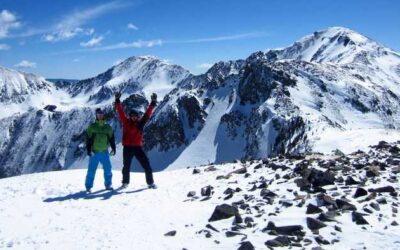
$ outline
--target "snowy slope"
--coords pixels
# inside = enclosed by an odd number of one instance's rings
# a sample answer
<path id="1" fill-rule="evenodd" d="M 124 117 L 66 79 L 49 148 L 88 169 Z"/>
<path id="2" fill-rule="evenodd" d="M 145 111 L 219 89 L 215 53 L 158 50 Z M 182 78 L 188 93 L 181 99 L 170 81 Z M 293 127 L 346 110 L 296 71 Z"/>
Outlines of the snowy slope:
<path id="1" fill-rule="evenodd" d="M 363 35 L 344 27 L 332 27 L 327 29 L 315 32 L 311 35 L 306 36 L 300 39 L 290 46 L 283 49 L 273 49 L 267 52 L 268 56 L 272 57 L 275 56 L 277 60 L 287 59 L 300 60 L 311 62 L 325 63 L 344 64 L 358 62 L 366 62 L 365 60 L 375 59 L 380 57 L 389 56 L 399 56 L 399 54 L 381 45 L 375 41 Z"/>
<path id="2" fill-rule="evenodd" d="M 85 174 L 85 170 L 71 170 L 27 175 L 0 180 L 0 248 L 25 249 L 195 249 L 238 249 L 243 242 L 249 242 L 257 249 L 267 249 L 266 245 L 279 244 L 283 246 L 302 247 L 309 249 L 320 246 L 324 249 L 396 249 L 400 247 L 398 227 L 398 191 L 400 187 L 398 179 L 399 144 L 380 143 L 378 147 L 351 155 L 330 157 L 321 155 L 292 158 L 277 157 L 267 160 L 208 166 L 155 173 L 155 179 L 160 188 L 153 190 L 146 189 L 144 174 L 132 174 L 132 185 L 125 190 L 103 191 L 102 169 L 98 171 L 93 194 L 86 194 L 82 191 Z M 209 221 L 216 207 L 223 204 L 236 207 L 238 214 L 214 221 Z M 306 218 L 321 219 L 315 222 L 323 228 L 311 231 Z M 298 228 L 288 235 L 288 230 L 273 228 L 271 222 L 277 227 L 294 226 Z M 362 225 L 359 219 L 353 220 L 354 210 L 362 216 L 368 224 Z M 119 185 L 120 171 L 115 171 L 113 176 L 114 186 Z M 175 236 L 164 236 L 170 231 L 176 231 Z M 385 187 L 391 193 L 379 191 L 379 187 Z M 354 198 L 357 189 L 361 196 Z M 313 213 L 307 213 L 311 206 Z"/>
<path id="3" fill-rule="evenodd" d="M 39 77 L 33 74 L 21 72 L 10 69 L 5 68 L 0 66 L 0 103 L 11 103 L 9 102 L 19 103 L 23 102 L 26 98 L 33 94 L 43 91 L 49 91 L 50 87 L 50 83 L 46 81 L 43 77 Z"/>

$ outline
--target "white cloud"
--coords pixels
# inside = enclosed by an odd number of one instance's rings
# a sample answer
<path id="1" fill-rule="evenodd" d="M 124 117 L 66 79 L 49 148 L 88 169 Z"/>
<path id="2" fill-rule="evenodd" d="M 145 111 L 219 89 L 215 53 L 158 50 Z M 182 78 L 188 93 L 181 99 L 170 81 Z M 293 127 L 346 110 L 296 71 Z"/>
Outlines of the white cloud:
<path id="1" fill-rule="evenodd" d="M 86 28 L 82 28 L 82 25 L 86 24 L 87 22 L 111 11 L 117 9 L 121 8 L 126 5 L 118 1 L 114 1 L 96 6 L 84 10 L 76 11 L 65 17 L 58 23 L 53 27 L 53 31 L 45 35 L 43 38 L 44 41 L 52 42 L 68 40 L 78 35 L 84 34 L 85 35 L 91 35 L 95 32 L 93 28 L 88 29 Z"/>
<path id="2" fill-rule="evenodd" d="M 9 30 L 18 28 L 22 25 L 21 24 L 17 19 L 17 18 L 14 14 L 7 10 L 2 10 L 0 13 L 0 38 L 3 38 L 8 37 L 9 33 Z"/>
<path id="3" fill-rule="evenodd" d="M 6 44 L 0 44 L 0 50 L 9 50 L 10 48 L 10 46 Z"/>
<path id="4" fill-rule="evenodd" d="M 130 29 L 134 30 L 138 30 L 138 27 L 135 25 L 131 23 L 128 23 L 127 28 Z"/>
<path id="5" fill-rule="evenodd" d="M 140 40 L 129 43 L 123 42 L 117 44 L 105 46 L 103 47 L 93 48 L 89 50 L 96 51 L 114 50 L 116 49 L 135 48 L 148 48 L 156 46 L 160 46 L 163 44 L 162 40 L 158 39 L 156 40 Z"/>
<path id="6" fill-rule="evenodd" d="M 24 60 L 15 65 L 15 67 L 22 68 L 36 68 L 37 64 L 35 62 L 31 62 L 27 60 Z"/>
<path id="7" fill-rule="evenodd" d="M 73 62 L 80 62 L 80 59 L 79 58 L 75 58 L 74 57 Z"/>
<path id="8" fill-rule="evenodd" d="M 211 63 L 204 63 L 197 65 L 197 68 L 204 69 L 208 69 L 212 67 L 214 65 Z"/>
<path id="9" fill-rule="evenodd" d="M 213 37 L 201 38 L 185 40 L 174 40 L 166 41 L 163 43 L 197 43 L 214 42 L 232 40 L 238 40 L 254 38 L 263 37 L 269 36 L 269 34 L 264 32 L 253 32 L 251 33 L 245 33 L 232 35 L 222 36 Z"/>
<path id="10" fill-rule="evenodd" d="M 93 47 L 101 44 L 101 41 L 105 38 L 102 36 L 98 36 L 100 37 L 94 37 L 88 41 L 86 42 L 82 42 L 79 44 L 83 47 Z"/>

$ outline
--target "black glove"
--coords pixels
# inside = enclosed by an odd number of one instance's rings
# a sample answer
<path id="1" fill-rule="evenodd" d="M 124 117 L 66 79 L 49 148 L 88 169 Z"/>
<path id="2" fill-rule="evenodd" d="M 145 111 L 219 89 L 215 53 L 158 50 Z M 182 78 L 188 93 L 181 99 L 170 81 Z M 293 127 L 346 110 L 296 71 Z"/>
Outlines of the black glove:
<path id="1" fill-rule="evenodd" d="M 154 105 L 157 103 L 157 94 L 155 93 L 154 92 L 151 96 L 151 104 Z"/>
<path id="2" fill-rule="evenodd" d="M 111 156 L 115 156 L 116 152 L 115 149 L 112 149 L 110 153 Z"/>
<path id="3" fill-rule="evenodd" d="M 92 152 L 91 151 L 87 151 L 87 154 L 90 158 L 92 156 Z"/>
<path id="4" fill-rule="evenodd" d="M 115 92 L 115 101 L 116 103 L 120 103 L 120 101 L 121 93 L 119 92 Z"/>

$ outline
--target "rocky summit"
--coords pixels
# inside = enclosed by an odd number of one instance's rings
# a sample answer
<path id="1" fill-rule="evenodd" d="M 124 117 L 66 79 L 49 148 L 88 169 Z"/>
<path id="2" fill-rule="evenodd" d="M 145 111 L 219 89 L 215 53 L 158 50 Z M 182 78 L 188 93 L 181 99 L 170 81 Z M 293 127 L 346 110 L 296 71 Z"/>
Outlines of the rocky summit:
<path id="1" fill-rule="evenodd" d="M 206 237 L 211 241 L 227 232 L 238 240 L 239 250 L 248 247 L 278 249 L 282 247 L 304 247 L 308 249 L 342 249 L 346 248 L 357 249 L 364 247 L 369 250 L 372 245 L 364 237 L 373 238 L 369 233 L 381 232 L 379 239 L 383 241 L 379 244 L 394 249 L 400 246 L 396 238 L 390 238 L 397 234 L 399 198 L 399 189 L 398 170 L 400 161 L 399 142 L 393 144 L 382 141 L 367 152 L 359 151 L 346 155 L 335 155 L 309 154 L 292 157 L 283 155 L 259 161 L 241 162 L 231 165 L 234 170 L 223 178 L 219 174 L 227 171 L 228 166 L 220 165 L 213 174 L 217 181 L 212 185 L 215 192 L 209 201 L 217 205 L 208 222 L 218 230 L 210 230 L 206 227 L 197 233 L 202 234 L 206 231 Z M 193 196 L 185 202 L 202 202 L 201 197 Z M 232 191 L 228 197 L 223 191 L 227 186 L 229 190 L 241 189 L 237 192 Z M 377 175 L 367 174 L 371 167 L 376 168 Z M 196 175 L 210 177 L 210 173 L 203 171 Z M 348 182 L 348 178 L 359 181 Z M 237 216 L 246 219 L 238 221 Z M 245 168 L 246 172 L 236 171 Z M 264 247 L 260 244 L 264 238 Z M 225 219 L 226 223 L 218 222 Z"/>

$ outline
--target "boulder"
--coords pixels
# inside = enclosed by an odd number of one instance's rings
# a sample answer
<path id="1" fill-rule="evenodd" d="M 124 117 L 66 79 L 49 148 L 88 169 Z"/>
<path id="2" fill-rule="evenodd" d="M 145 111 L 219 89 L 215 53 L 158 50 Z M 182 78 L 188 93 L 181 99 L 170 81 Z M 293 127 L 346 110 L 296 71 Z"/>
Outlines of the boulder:
<path id="1" fill-rule="evenodd" d="M 365 220 L 364 216 L 363 218 L 363 214 L 353 211 L 352 214 L 352 221 L 356 223 L 358 225 L 364 225 L 369 224 L 367 220 Z"/>
<path id="2" fill-rule="evenodd" d="M 306 214 L 314 214 L 323 212 L 323 210 L 316 206 L 310 203 L 311 204 L 308 204 L 306 212 Z"/>
<path id="3" fill-rule="evenodd" d="M 239 213 L 236 207 L 227 204 L 217 205 L 212 215 L 209 219 L 209 222 L 211 222 L 226 219 L 233 217 L 239 214 Z"/>
<path id="4" fill-rule="evenodd" d="M 314 218 L 309 217 L 308 216 L 306 220 L 308 228 L 311 230 L 318 230 L 322 228 L 327 226 L 326 224 L 319 220 Z"/>

